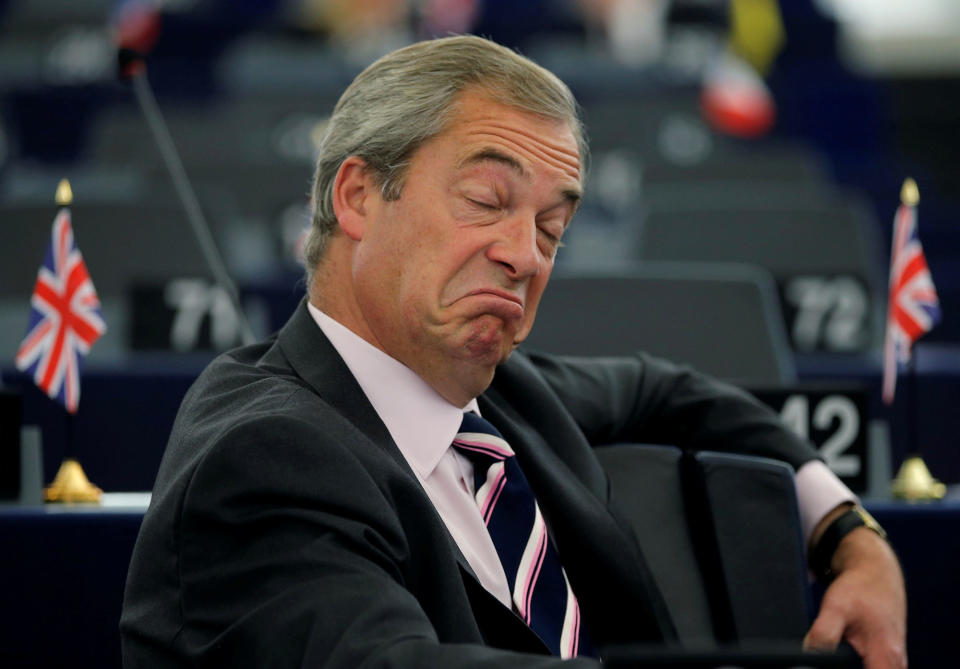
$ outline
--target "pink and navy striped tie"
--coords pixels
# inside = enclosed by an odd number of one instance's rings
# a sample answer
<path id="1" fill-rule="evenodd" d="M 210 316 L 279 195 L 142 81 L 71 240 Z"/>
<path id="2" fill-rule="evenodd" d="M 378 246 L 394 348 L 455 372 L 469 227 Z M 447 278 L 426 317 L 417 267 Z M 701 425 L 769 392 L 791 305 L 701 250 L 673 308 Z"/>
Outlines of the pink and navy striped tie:
<path id="1" fill-rule="evenodd" d="M 565 658 L 580 655 L 595 655 L 581 623 L 579 606 L 562 567 L 556 550 L 549 538 L 540 510 L 512 449 L 492 424 L 473 413 L 465 413 L 460 430 L 452 444 L 474 464 L 475 497 L 506 574 L 515 610 L 555 654 Z"/>

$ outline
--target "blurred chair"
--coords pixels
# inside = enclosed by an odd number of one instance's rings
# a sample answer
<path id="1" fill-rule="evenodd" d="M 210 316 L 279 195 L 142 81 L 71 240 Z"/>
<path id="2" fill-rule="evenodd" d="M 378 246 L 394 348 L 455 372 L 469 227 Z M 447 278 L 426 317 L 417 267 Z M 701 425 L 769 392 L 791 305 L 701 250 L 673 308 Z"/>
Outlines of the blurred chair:
<path id="1" fill-rule="evenodd" d="M 644 350 L 729 380 L 759 384 L 781 384 L 795 381 L 795 372 L 772 279 L 763 270 L 745 265 L 709 263 L 646 263 L 622 272 L 601 274 L 556 275 L 549 285 L 539 307 L 536 324 L 527 342 L 528 346 L 553 353 L 585 355 L 618 355 Z"/>
<path id="2" fill-rule="evenodd" d="M 812 609 L 792 469 L 784 463 L 764 458 L 708 452 L 686 454 L 674 447 L 629 444 L 603 447 L 596 451 L 610 479 L 612 503 L 624 513 L 639 542 L 683 643 L 695 647 L 734 644 L 749 648 L 749 644 L 782 642 L 794 644 L 797 651 L 810 623 Z"/>
<path id="3" fill-rule="evenodd" d="M 776 278 L 800 272 L 834 273 L 854 272 L 866 279 L 873 279 L 878 259 L 870 232 L 865 229 L 866 212 L 853 201 L 826 200 L 786 197 L 768 201 L 757 187 L 743 188 L 739 195 L 731 194 L 722 199 L 713 194 L 699 192 L 696 186 L 689 186 L 684 197 L 676 197 L 663 204 L 652 203 L 642 220 L 638 251 L 641 260 L 655 260 L 752 263 L 769 269 Z"/>
<path id="4" fill-rule="evenodd" d="M 175 101 L 162 107 L 165 122 L 188 173 L 194 168 L 295 164 L 303 166 L 309 176 L 312 170 L 316 146 L 326 118 L 332 110 L 337 97 L 332 93 L 309 96 L 301 92 L 274 93 L 270 97 L 239 94 L 219 97 L 213 101 L 186 103 Z M 136 105 L 116 105 L 101 113 L 90 131 L 89 159 L 98 164 L 134 164 L 140 167 L 163 166 L 159 152 L 145 119 Z"/>
<path id="5" fill-rule="evenodd" d="M 761 188 L 750 187 L 722 198 L 701 193 L 692 185 L 685 198 L 675 197 L 663 204 L 650 203 L 637 233 L 636 259 L 646 261 L 737 262 L 754 264 L 770 271 L 784 300 L 783 308 L 792 322 L 792 341 L 797 350 L 869 351 L 879 344 L 883 287 L 881 256 L 875 227 L 866 208 L 851 198 L 817 198 L 784 194 L 776 199 L 766 198 Z"/>
<path id="6" fill-rule="evenodd" d="M 78 198 L 71 208 L 72 224 L 76 242 L 83 256 L 100 297 L 123 295 L 131 283 L 137 280 L 159 280 L 181 276 L 209 276 L 208 271 L 185 215 L 174 201 L 165 205 L 124 202 L 90 202 Z M 51 189 L 48 204 L 0 205 L 0 216 L 4 223 L 4 245 L 18 252 L 5 255 L 5 262 L 0 265 L 0 297 L 18 296 L 27 302 L 39 269 L 50 243 L 51 227 L 58 208 L 54 204 Z"/>
<path id="7" fill-rule="evenodd" d="M 718 134 L 702 119 L 699 104 L 699 89 L 660 85 L 649 86 L 631 97 L 618 92 L 598 94 L 583 100 L 584 121 L 589 132 L 591 153 L 599 155 L 612 151 L 632 153 L 642 165 L 645 183 L 678 182 L 693 184 L 714 180 L 731 181 L 736 180 L 753 185 L 780 182 L 800 186 L 830 184 L 829 172 L 824 158 L 813 148 L 801 142 L 766 140 L 749 144 Z"/>

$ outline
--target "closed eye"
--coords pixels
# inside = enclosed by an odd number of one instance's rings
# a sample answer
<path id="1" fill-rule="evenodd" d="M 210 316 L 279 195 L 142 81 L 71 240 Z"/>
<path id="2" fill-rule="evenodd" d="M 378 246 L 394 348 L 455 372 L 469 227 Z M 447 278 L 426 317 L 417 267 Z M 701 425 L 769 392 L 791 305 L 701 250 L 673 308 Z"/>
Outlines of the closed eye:
<path id="1" fill-rule="evenodd" d="M 550 258 L 551 260 L 555 258 L 559 249 L 565 246 L 561 238 L 542 228 L 538 228 L 538 232 L 542 237 L 544 241 L 540 245 L 544 256 Z"/>
<path id="2" fill-rule="evenodd" d="M 498 205 L 470 198 L 466 198 L 469 203 L 474 206 L 483 209 L 492 211 L 499 210 L 500 207 Z"/>
<path id="3" fill-rule="evenodd" d="M 539 228 L 539 231 L 553 244 L 558 247 L 563 245 L 562 239 L 558 236 L 543 228 Z"/>

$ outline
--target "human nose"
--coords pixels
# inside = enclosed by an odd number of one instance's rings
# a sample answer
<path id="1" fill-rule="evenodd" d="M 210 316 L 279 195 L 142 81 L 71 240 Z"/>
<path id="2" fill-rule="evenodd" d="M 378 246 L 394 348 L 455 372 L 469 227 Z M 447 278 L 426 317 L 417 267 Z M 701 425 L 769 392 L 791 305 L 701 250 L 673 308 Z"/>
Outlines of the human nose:
<path id="1" fill-rule="evenodd" d="M 500 234 L 498 239 L 488 247 L 487 254 L 489 259 L 500 264 L 506 268 L 508 276 L 514 281 L 521 281 L 539 274 L 540 268 L 540 255 L 537 244 L 537 229 L 535 221 L 532 217 L 517 215 L 504 221 L 500 228 Z"/>

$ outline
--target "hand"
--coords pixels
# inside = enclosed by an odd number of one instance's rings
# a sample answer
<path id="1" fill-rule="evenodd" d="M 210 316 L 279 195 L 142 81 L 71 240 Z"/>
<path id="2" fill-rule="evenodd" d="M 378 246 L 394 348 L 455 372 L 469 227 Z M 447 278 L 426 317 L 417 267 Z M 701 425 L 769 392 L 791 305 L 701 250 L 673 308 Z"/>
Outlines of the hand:
<path id="1" fill-rule="evenodd" d="M 845 639 L 863 659 L 864 669 L 905 669 L 907 665 L 906 648 L 906 597 L 902 573 L 895 554 L 887 542 L 871 530 L 861 527 L 852 531 L 842 539 L 833 557 L 831 567 L 837 575 L 825 592 L 819 613 L 804 640 L 804 649 L 834 652 L 841 639 Z"/>

